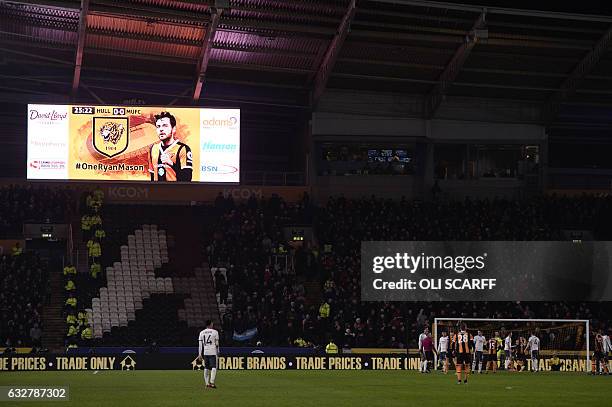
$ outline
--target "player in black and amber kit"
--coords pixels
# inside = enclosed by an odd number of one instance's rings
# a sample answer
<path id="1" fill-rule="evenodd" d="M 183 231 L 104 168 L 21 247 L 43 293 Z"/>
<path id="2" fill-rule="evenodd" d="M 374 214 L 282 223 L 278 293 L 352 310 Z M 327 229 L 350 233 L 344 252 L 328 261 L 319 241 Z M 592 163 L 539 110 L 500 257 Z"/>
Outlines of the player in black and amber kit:
<path id="1" fill-rule="evenodd" d="M 497 353 L 499 349 L 499 341 L 498 343 L 499 333 L 495 331 L 495 336 L 488 340 L 487 353 L 487 370 L 491 370 L 495 374 L 497 370 Z"/>
<path id="2" fill-rule="evenodd" d="M 526 359 L 526 355 L 525 350 L 527 342 L 523 336 L 519 336 L 519 337 L 516 341 L 515 345 L 516 365 L 516 371 L 519 372 L 525 370 Z"/>
<path id="3" fill-rule="evenodd" d="M 179 141 L 175 138 L 176 130 L 176 118 L 171 114 L 167 112 L 162 112 L 155 116 L 155 123 L 160 143 L 153 144 L 149 150 L 148 157 L 149 172 L 151 177 L 151 181 L 175 181 L 190 182 L 192 179 L 192 153 L 189 146 Z"/>
<path id="4" fill-rule="evenodd" d="M 457 384 L 461 384 L 462 380 L 462 372 L 465 372 L 463 383 L 467 384 L 472 358 L 471 354 L 474 348 L 474 340 L 472 335 L 467 332 L 467 328 L 465 324 L 461 324 L 461 329 L 454 337 L 454 345 L 456 356 L 456 364 Z"/>

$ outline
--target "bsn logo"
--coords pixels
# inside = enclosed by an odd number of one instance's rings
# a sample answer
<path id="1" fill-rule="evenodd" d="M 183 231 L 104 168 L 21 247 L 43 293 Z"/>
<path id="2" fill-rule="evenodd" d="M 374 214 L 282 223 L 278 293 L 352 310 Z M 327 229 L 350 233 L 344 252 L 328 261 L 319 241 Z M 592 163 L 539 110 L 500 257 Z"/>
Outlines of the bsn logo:
<path id="1" fill-rule="evenodd" d="M 205 165 L 201 166 L 201 172 L 206 172 L 220 174 L 229 174 L 234 173 L 238 171 L 238 168 L 233 166 L 227 165 Z"/>

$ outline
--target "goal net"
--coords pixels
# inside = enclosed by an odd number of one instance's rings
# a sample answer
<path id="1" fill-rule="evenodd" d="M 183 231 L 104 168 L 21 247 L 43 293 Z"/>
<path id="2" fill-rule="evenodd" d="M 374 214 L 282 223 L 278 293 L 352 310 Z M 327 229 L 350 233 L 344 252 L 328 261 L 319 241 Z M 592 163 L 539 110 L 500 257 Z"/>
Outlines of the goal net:
<path id="1" fill-rule="evenodd" d="M 590 357 L 591 341 L 588 320 L 516 319 L 436 318 L 433 327 L 433 335 L 437 346 L 441 335 L 444 331 L 450 336 L 451 332 L 457 333 L 461 323 L 465 323 L 470 334 L 476 336 L 479 330 L 487 341 L 491 338 L 497 336 L 503 342 L 510 331 L 512 334 L 512 342 L 515 347 L 522 342 L 523 346 L 533 331 L 540 341 L 538 370 L 551 370 L 553 357 L 559 358 L 560 371 L 590 371 Z M 504 352 L 499 352 L 498 365 L 503 369 Z M 525 363 L 528 369 L 532 370 L 530 356 L 526 354 Z"/>

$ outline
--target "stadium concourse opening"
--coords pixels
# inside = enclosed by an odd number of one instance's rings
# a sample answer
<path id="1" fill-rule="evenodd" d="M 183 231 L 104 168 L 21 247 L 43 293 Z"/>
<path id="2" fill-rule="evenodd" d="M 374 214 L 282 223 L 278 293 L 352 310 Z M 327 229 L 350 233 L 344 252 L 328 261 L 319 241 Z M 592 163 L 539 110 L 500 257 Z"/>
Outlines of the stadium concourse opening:
<path id="1" fill-rule="evenodd" d="M 0 110 L 2 149 L 0 188 L 0 402 L 61 400 L 76 406 L 193 405 L 289 406 L 358 405 L 548 406 L 609 405 L 612 346 L 612 141 L 610 137 L 612 101 L 612 8 L 588 1 L 550 4 L 501 0 L 329 0 L 307 1 L 249 0 L 80 0 L 0 0 Z"/>

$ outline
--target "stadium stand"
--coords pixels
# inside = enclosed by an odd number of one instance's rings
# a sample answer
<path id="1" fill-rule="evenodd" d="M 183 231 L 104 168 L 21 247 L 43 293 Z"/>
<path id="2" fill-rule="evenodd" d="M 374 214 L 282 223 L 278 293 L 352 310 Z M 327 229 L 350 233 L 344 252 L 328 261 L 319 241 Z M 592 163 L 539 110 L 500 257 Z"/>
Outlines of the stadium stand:
<path id="1" fill-rule="evenodd" d="M 190 345 L 205 319 L 213 318 L 221 328 L 225 345 L 263 344 L 289 346 L 321 346 L 331 338 L 340 346 L 413 348 L 421 327 L 437 317 L 520 318 L 589 318 L 595 327 L 609 326 L 610 304 L 553 302 L 543 303 L 478 303 L 446 304 L 417 302 L 407 303 L 360 303 L 359 244 L 361 240 L 442 239 L 473 240 L 565 240 L 567 229 L 589 229 L 597 239 L 608 239 L 609 231 L 604 227 L 611 213 L 612 200 L 608 197 L 581 196 L 573 198 L 552 196 L 526 200 L 409 201 L 380 199 L 373 197 L 359 199 L 331 198 L 323 208 L 312 204 L 307 197 L 292 205 L 273 195 L 268 199 L 252 199 L 236 203 L 230 198 L 219 197 L 214 204 L 180 210 L 180 217 L 174 207 L 139 205 L 105 205 L 100 212 L 106 232 L 101 259 L 102 273 L 94 279 L 86 269 L 53 283 L 55 274 L 47 272 L 46 263 L 33 254 L 23 253 L 21 257 L 4 256 L 2 262 L 2 343 L 7 344 L 33 344 L 42 336 L 42 345 L 56 344 L 48 339 L 55 334 L 41 316 L 57 317 L 64 327 L 67 315 L 44 299 L 54 298 L 50 290 L 65 291 L 68 279 L 74 282 L 77 304 L 73 313 L 86 312 L 86 323 L 79 327 L 78 335 L 90 323 L 95 345 L 141 345 L 154 342 L 160 345 Z M 288 247 L 282 228 L 296 224 L 313 224 L 315 239 L 302 247 Z M 54 206 L 75 206 L 64 192 L 44 191 L 41 196 L 55 196 Z M 15 189 L 25 201 L 36 202 L 26 196 L 37 192 Z M 275 260 L 282 254 L 294 260 L 288 266 Z M 195 247 L 201 247 L 201 253 L 185 258 Z M 186 232 L 183 226 L 186 221 L 193 226 Z M 36 287 L 26 293 L 25 287 Z"/>
<path id="2" fill-rule="evenodd" d="M 76 208 L 69 189 L 55 188 L 50 188 L 41 186 L 31 187 L 26 187 L 15 185 L 0 187 L 0 236 L 8 237 L 17 236 L 21 234 L 23 230 L 23 223 L 50 223 L 56 221 L 66 221 Z"/>
<path id="3" fill-rule="evenodd" d="M 104 240 L 101 259 L 102 271 L 96 280 L 83 273 L 76 279 L 81 295 L 78 301 L 88 310 L 93 332 L 94 344 L 105 345 L 139 345 L 155 343 L 166 345 L 186 344 L 191 342 L 207 317 L 219 321 L 218 309 L 215 302 L 212 281 L 205 269 L 206 265 L 199 262 L 199 256 L 189 253 L 195 245 L 190 240 L 199 236 L 199 232 L 191 233 L 183 228 L 185 210 L 178 215 L 173 207 L 142 205 L 105 205 L 100 211 L 107 234 Z"/>
<path id="4" fill-rule="evenodd" d="M 522 318 L 590 318 L 597 327 L 608 325 L 609 305 L 580 303 L 508 303 L 504 302 L 447 304 L 429 303 L 364 303 L 360 302 L 359 253 L 361 240 L 441 240 L 564 240 L 563 230 L 570 228 L 589 228 L 608 232 L 598 228 L 599 220 L 610 216 L 610 198 L 543 198 L 527 201 L 487 200 L 470 200 L 463 202 L 416 202 L 383 200 L 372 197 L 359 200 L 332 198 L 325 207 L 315 208 L 318 246 L 295 250 L 295 259 L 316 258 L 311 267 L 300 265 L 296 259 L 295 274 L 288 275 L 271 267 L 271 249 L 282 242 L 280 231 L 283 225 L 298 222 L 311 208 L 304 204 L 290 205 L 283 202 L 263 201 L 237 205 L 217 203 L 217 207 L 223 207 L 213 239 L 207 250 L 217 281 L 227 281 L 230 287 L 231 304 L 220 306 L 224 311 L 224 329 L 231 328 L 225 338 L 239 337 L 235 344 L 260 341 L 268 345 L 293 345 L 307 343 L 322 345 L 331 336 L 337 344 L 349 347 L 415 347 L 418 334 L 424 325 L 437 317 Z M 315 280 L 323 294 L 308 303 L 304 286 L 309 280 Z M 259 333 L 247 339 L 239 334 L 255 329 Z M 328 317 L 320 309 L 323 304 L 329 304 Z M 218 282 L 217 289 L 220 304 L 220 286 Z"/>
<path id="5" fill-rule="evenodd" d="M 0 261 L 0 310 L 2 318 L 0 324 L 0 344 L 6 348 L 32 346 L 40 347 L 45 326 L 42 315 L 44 305 L 48 295 L 47 289 L 48 265 L 33 253 L 23 253 L 17 256 L 1 256 Z"/>

